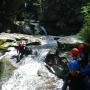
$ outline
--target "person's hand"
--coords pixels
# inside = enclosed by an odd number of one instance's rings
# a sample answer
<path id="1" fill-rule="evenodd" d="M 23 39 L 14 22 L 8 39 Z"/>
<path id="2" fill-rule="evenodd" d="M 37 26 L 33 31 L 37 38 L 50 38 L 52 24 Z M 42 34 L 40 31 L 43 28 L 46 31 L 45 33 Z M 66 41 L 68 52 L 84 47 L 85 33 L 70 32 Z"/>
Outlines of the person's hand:
<path id="1" fill-rule="evenodd" d="M 69 60 L 66 59 L 61 60 L 65 63 Z"/>

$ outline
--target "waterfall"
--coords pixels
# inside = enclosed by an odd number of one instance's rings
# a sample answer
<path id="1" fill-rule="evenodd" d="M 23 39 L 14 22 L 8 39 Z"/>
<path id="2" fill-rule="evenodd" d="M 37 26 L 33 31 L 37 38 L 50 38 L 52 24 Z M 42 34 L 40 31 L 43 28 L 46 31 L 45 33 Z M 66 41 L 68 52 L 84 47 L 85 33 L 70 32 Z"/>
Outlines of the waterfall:
<path id="1" fill-rule="evenodd" d="M 42 26 L 40 26 L 41 30 L 46 34 L 44 35 L 48 35 L 46 29 Z"/>
<path id="2" fill-rule="evenodd" d="M 43 61 L 46 55 L 48 54 L 49 50 L 50 49 L 42 49 L 38 51 L 38 55 L 34 56 L 30 55 L 22 60 L 20 61 L 20 65 L 14 72 L 11 78 L 6 82 L 2 85 L 2 90 L 57 90 L 58 87 L 59 89 L 62 87 L 63 81 L 60 79 L 59 79 L 54 75 L 49 72 L 45 66 L 45 65 L 44 61 Z M 47 88 L 51 88 L 52 89 L 47 89 Z M 50 82 L 50 86 L 49 84 Z"/>
<path id="3" fill-rule="evenodd" d="M 40 22 L 36 22 L 24 21 L 15 21 L 17 22 L 13 22 L 18 26 L 17 32 L 26 34 L 30 34 L 34 35 L 32 34 L 39 35 L 46 35 L 44 36 L 48 35 L 46 29 L 42 26 L 38 23 Z"/>
<path id="4" fill-rule="evenodd" d="M 51 50 L 50 48 L 42 49 L 44 48 L 40 49 L 41 48 L 37 49 L 39 48 L 35 49 L 37 48 L 33 49 L 33 51 L 32 55 L 28 55 L 28 56 L 21 59 L 19 63 L 15 63 L 15 59 L 11 59 L 11 56 L 15 54 L 17 54 L 15 50 L 13 49 L 14 50 L 9 49 L 12 51 L 6 53 L 7 58 L 9 58 L 9 60 L 13 65 L 17 67 L 16 71 L 15 69 L 13 73 L 13 74 L 9 80 L 3 83 L 1 90 L 62 90 L 63 80 L 58 78 L 53 74 L 50 72 L 49 71 L 45 66 L 46 64 L 44 61 L 44 60 L 46 56 L 50 51 Z M 50 44 L 54 45 L 55 48 L 56 43 L 57 42 L 53 41 L 55 39 L 52 40 L 52 38 L 49 38 L 50 37 L 46 38 L 45 37 L 45 42 L 44 44 L 44 40 L 41 40 L 42 43 L 43 41 L 42 45 L 48 44 L 48 42 L 49 42 L 48 39 L 52 41 L 52 43 L 49 43 L 49 46 Z M 36 54 L 35 55 L 35 50 L 38 53 Z"/>
<path id="5" fill-rule="evenodd" d="M 46 30 L 43 26 L 39 25 L 38 21 L 37 23 L 31 23 L 33 26 L 34 24 L 35 34 L 39 34 L 47 36 L 48 34 Z"/>

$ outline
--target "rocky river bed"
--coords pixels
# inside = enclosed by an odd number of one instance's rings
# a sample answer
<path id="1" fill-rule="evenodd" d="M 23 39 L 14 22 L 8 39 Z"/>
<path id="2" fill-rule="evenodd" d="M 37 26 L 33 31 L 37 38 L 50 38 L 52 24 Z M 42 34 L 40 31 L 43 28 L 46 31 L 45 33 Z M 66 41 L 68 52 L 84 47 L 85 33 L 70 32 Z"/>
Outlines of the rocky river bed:
<path id="1" fill-rule="evenodd" d="M 62 72 L 67 69 L 66 68 L 58 61 L 63 57 L 70 57 L 69 51 L 71 47 L 72 47 L 77 44 L 75 43 L 79 43 L 83 42 L 79 40 L 74 36 L 68 36 L 64 37 L 54 36 L 32 36 L 28 35 L 18 34 L 1 33 L 0 36 L 0 50 L 1 48 L 0 60 L 1 64 L 0 62 L 2 68 L 1 73 L 1 80 L 0 84 L 1 90 L 62 90 L 63 81 L 59 76 L 66 72 Z M 16 62 L 17 60 L 16 56 L 18 55 L 17 51 L 15 47 L 9 47 L 12 46 L 17 46 L 17 41 L 21 38 L 23 38 L 23 40 L 28 40 L 29 43 L 32 43 L 31 47 L 32 49 L 32 54 L 27 55 L 29 56 L 24 56 L 18 63 Z M 47 59 L 48 59 L 52 60 L 49 62 L 53 65 L 49 67 L 48 66 Z M 39 42 L 39 44 L 35 46 L 35 43 L 32 42 Z M 49 54 L 51 58 L 48 58 L 48 56 Z M 60 63 L 58 64 L 57 64 L 58 62 Z M 55 61 L 54 63 L 52 62 Z M 65 41 L 66 39 L 66 43 Z M 68 46 L 68 49 L 67 48 Z M 55 56 L 57 57 L 54 57 Z"/>

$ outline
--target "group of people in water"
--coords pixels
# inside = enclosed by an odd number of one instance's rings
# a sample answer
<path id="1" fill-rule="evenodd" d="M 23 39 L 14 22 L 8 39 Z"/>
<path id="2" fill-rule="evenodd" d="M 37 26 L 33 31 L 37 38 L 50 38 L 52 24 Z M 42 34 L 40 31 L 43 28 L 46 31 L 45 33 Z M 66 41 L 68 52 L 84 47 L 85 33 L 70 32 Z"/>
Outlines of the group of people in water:
<path id="1" fill-rule="evenodd" d="M 62 89 L 63 90 L 67 90 L 67 87 L 69 87 L 69 90 L 90 90 L 90 78 L 89 80 L 90 76 L 90 68 L 88 60 L 88 53 L 87 46 L 83 43 L 82 43 L 77 46 L 79 47 L 72 48 L 70 52 L 71 53 L 72 59 L 68 60 L 65 61 L 67 62 L 65 62 L 67 66 L 68 70 L 68 73 L 65 75 L 63 81 L 64 79 L 64 83 Z"/>

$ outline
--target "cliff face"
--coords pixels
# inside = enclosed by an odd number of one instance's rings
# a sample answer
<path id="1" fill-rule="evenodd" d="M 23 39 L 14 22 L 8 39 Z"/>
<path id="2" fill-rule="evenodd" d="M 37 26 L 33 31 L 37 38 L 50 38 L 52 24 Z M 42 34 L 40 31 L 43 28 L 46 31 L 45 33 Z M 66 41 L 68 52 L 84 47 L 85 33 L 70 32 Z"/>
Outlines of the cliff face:
<path id="1" fill-rule="evenodd" d="M 42 7 L 43 5 L 43 15 L 41 21 L 42 22 L 45 24 L 50 35 L 51 34 L 58 35 L 62 34 L 66 34 L 68 35 L 77 33 L 80 29 L 83 23 L 83 15 L 81 13 L 81 8 L 84 2 L 82 1 L 84 0 L 43 0 Z"/>

